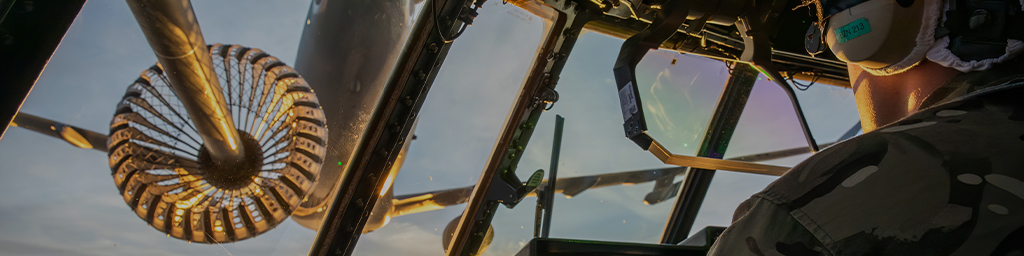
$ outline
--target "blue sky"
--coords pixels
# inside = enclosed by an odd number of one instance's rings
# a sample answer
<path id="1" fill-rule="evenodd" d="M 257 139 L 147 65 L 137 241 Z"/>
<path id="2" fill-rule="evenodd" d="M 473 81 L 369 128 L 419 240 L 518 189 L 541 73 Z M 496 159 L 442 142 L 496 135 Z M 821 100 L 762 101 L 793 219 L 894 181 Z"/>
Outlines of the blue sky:
<path id="1" fill-rule="evenodd" d="M 131 254 L 174 255 L 304 255 L 315 237 L 315 232 L 290 221 L 259 237 L 225 245 L 190 244 L 168 237 L 148 226 L 125 205 L 111 179 L 105 153 L 73 147 L 64 142 L 12 127 L 0 142 L 0 169 L 8 172 L 0 184 L 0 254 L 31 255 L 69 254 L 88 255 Z M 546 28 L 545 21 L 510 5 L 489 1 L 472 27 L 455 41 L 421 111 L 416 140 L 412 143 L 404 168 L 393 184 L 396 195 L 472 185 L 477 180 Z M 88 1 L 41 77 L 21 111 L 104 133 L 125 87 L 156 60 L 124 1 Z M 620 112 L 610 70 L 622 40 L 588 32 L 579 38 L 558 84 L 561 100 L 544 115 L 518 169 L 522 178 L 535 169 L 548 169 L 554 114 L 566 117 L 559 177 L 590 175 L 661 167 L 665 166 L 622 136 Z M 721 62 L 664 51 L 650 53 L 640 65 L 638 79 L 652 135 L 677 154 L 694 154 L 728 73 Z M 573 198 L 556 197 L 552 237 L 643 242 L 658 242 L 674 200 L 648 206 L 642 203 L 643 196 L 652 189 L 651 183 L 589 190 Z M 208 43 L 233 43 L 259 48 L 289 63 L 293 63 L 310 1 L 194 1 L 193 5 Z M 755 87 L 726 157 L 805 145 L 786 96 L 777 86 L 763 79 Z M 443 255 L 440 238 L 445 225 L 460 214 L 464 205 L 391 219 L 390 225 L 361 237 L 356 255 Z M 831 142 L 857 121 L 851 90 L 827 86 L 816 86 L 798 93 L 818 142 Z M 727 225 L 735 206 L 774 179 L 768 176 L 718 172 L 695 226 Z M 532 235 L 534 203 L 532 197 L 513 210 L 500 209 L 494 222 L 496 236 L 488 255 L 513 255 Z M 769 162 L 773 164 L 794 165 L 800 157 Z"/>

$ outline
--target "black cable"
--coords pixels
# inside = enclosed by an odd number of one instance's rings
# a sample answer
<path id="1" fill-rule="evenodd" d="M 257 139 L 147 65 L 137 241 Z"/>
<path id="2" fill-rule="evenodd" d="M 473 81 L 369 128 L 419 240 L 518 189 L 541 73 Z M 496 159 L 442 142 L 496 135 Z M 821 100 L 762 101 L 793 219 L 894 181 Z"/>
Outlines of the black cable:
<path id="1" fill-rule="evenodd" d="M 812 85 L 816 84 L 817 80 L 821 77 L 817 72 L 813 72 L 811 81 L 807 84 L 803 84 L 795 80 L 793 75 L 791 74 L 787 74 L 788 79 L 793 85 L 793 87 L 801 91 L 805 91 L 809 89 Z"/>
<path id="2" fill-rule="evenodd" d="M 436 10 L 436 0 L 429 0 L 431 3 L 431 8 L 434 21 L 436 30 L 439 34 L 444 43 L 451 43 L 460 36 L 464 32 L 468 25 L 467 23 L 464 23 L 458 32 L 451 39 L 447 39 L 444 34 L 441 30 L 438 20 L 438 16 Z"/>

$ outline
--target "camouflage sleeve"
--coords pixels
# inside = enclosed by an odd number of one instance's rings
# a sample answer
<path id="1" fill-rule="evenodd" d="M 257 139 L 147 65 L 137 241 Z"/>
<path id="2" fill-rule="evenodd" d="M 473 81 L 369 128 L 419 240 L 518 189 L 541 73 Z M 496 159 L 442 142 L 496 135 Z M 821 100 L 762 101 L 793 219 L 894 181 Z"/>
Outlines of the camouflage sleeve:
<path id="1" fill-rule="evenodd" d="M 759 195 L 755 196 L 742 203 L 737 209 L 733 224 L 721 234 L 708 255 L 755 255 L 759 256 L 774 255 L 806 256 L 815 255 L 831 255 L 817 238 L 786 209 L 772 201 Z"/>
<path id="2" fill-rule="evenodd" d="M 804 161 L 738 207 L 733 223 L 714 244 L 708 255 L 1024 255 L 1024 138 L 1024 106 L 1020 100 L 1024 93 L 1024 87 L 1017 86 L 1011 90 L 950 102 L 918 112 L 902 120 L 828 148 Z"/>

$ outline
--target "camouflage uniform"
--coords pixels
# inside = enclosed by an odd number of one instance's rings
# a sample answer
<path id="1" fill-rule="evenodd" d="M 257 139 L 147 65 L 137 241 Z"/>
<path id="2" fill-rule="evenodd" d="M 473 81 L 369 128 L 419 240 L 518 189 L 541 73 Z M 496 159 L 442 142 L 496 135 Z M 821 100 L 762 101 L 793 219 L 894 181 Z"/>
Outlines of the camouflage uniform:
<path id="1" fill-rule="evenodd" d="M 1020 64 L 1013 68 L 964 74 L 953 79 L 925 100 L 926 108 L 899 121 L 831 147 L 806 160 L 740 205 L 734 216 L 734 223 L 721 235 L 709 255 L 1024 255 L 1024 115 L 1024 77 Z"/>

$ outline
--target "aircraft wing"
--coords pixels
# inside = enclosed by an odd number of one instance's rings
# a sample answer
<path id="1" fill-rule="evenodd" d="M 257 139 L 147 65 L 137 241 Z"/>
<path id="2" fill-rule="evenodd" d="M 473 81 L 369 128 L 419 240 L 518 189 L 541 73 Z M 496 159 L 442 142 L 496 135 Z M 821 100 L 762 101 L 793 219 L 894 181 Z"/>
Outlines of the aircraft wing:
<path id="1" fill-rule="evenodd" d="M 586 176 L 559 178 L 556 183 L 555 193 L 561 193 L 569 198 L 589 189 L 620 185 L 629 185 L 657 181 L 654 190 L 644 199 L 645 203 L 654 204 L 675 196 L 680 182 L 673 183 L 671 178 L 685 173 L 687 167 L 668 167 L 670 168 L 642 170 Z M 107 152 L 106 143 L 107 139 L 106 135 L 25 113 L 19 112 L 10 125 L 23 128 L 63 140 L 77 147 Z M 473 186 L 464 187 L 396 196 L 393 200 L 394 208 L 391 217 L 441 209 L 453 205 L 465 203 L 472 192 Z M 802 154 L 810 152 L 806 147 L 795 148 L 731 158 L 729 160 L 754 162 L 772 160 Z M 840 141 L 855 135 L 860 128 L 858 123 L 840 139 Z M 836 142 L 821 144 L 824 148 Z M 546 179 L 539 188 L 546 187 Z M 526 196 L 536 196 L 535 191 Z"/>
<path id="2" fill-rule="evenodd" d="M 63 140 L 77 147 L 88 149 L 95 149 L 103 152 L 107 152 L 107 135 L 68 125 L 58 122 L 33 115 L 22 112 L 18 112 L 11 124 L 11 126 L 24 128 L 33 131 L 52 137 Z"/>
<path id="3" fill-rule="evenodd" d="M 768 152 L 735 157 L 726 160 L 731 160 L 749 162 L 759 162 L 783 158 L 803 154 L 810 153 L 811 151 L 808 147 L 804 146 L 805 147 L 799 147 Z M 838 139 L 834 142 L 819 144 L 819 148 L 823 149 L 832 145 L 842 142 L 855 136 L 861 131 L 861 123 L 859 120 L 846 132 Z"/>
<path id="4" fill-rule="evenodd" d="M 597 175 L 562 178 L 557 179 L 555 193 L 560 193 L 570 197 L 577 195 L 582 192 L 589 189 L 620 185 L 628 185 L 644 183 L 677 176 L 685 173 L 687 167 L 670 167 L 668 168 L 632 171 Z M 474 186 L 465 187 L 396 196 L 393 200 L 394 208 L 391 217 L 441 209 L 453 205 L 461 204 L 467 202 Z M 546 187 L 547 179 L 537 189 Z M 532 192 L 526 197 L 536 196 L 536 192 Z"/>
<path id="5" fill-rule="evenodd" d="M 107 152 L 106 143 L 107 139 L 106 135 L 47 119 L 23 112 L 19 112 L 10 126 L 25 128 L 49 136 L 63 140 L 77 147 Z M 805 147 L 794 148 L 730 158 L 727 160 L 733 160 L 749 162 L 758 162 L 783 158 L 811 152 Z M 582 181 L 586 178 L 595 178 L 604 177 L 605 182 L 618 174 L 627 175 L 641 175 L 647 171 L 635 171 L 612 174 L 565 178 Z M 472 188 L 470 187 L 430 192 L 411 195 L 405 195 L 408 197 L 425 195 L 433 193 L 453 193 Z M 845 134 L 838 141 L 842 141 L 854 136 L 860 129 L 859 121 Z M 836 143 L 836 142 L 818 145 L 823 148 Z"/>
<path id="6" fill-rule="evenodd" d="M 561 193 L 568 197 L 574 196 L 588 189 L 619 185 L 629 185 L 656 181 L 655 189 L 644 198 L 644 202 L 648 204 L 654 204 L 676 196 L 681 182 L 673 183 L 671 178 L 685 173 L 687 167 L 670 167 L 670 168 L 642 170 L 597 175 L 563 178 L 557 179 L 555 193 Z M 473 186 L 396 196 L 393 200 L 394 210 L 390 217 L 442 209 L 448 206 L 466 203 L 473 190 Z M 810 153 L 810 149 L 806 146 L 729 158 L 728 160 L 751 162 L 765 161 L 789 157 L 802 154 Z M 857 122 L 835 142 L 820 144 L 819 148 L 824 148 L 853 137 L 861 130 L 860 122 Z M 547 179 L 537 189 L 546 187 Z M 536 196 L 536 192 L 532 192 L 526 196 Z"/>

